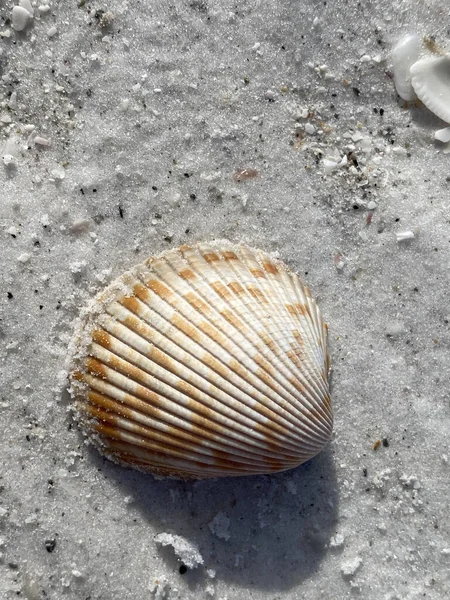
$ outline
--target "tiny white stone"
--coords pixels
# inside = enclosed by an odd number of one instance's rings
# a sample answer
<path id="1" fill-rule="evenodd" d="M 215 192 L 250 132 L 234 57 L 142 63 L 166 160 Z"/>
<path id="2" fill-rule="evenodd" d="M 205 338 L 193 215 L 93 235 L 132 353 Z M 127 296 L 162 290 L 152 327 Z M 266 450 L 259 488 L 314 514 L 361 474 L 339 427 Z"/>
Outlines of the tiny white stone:
<path id="1" fill-rule="evenodd" d="M 337 534 L 331 538 L 329 544 L 330 548 L 341 549 L 344 545 L 344 541 L 345 539 L 343 534 L 342 534 L 337 533 L 339 534 Z"/>
<path id="2" fill-rule="evenodd" d="M 45 14 L 49 12 L 50 12 L 51 8 L 49 5 L 39 5 L 38 9 L 41 14 Z"/>
<path id="3" fill-rule="evenodd" d="M 72 571 L 72 576 L 78 579 L 83 577 L 82 573 L 79 570 L 75 569 L 73 570 Z"/>
<path id="4" fill-rule="evenodd" d="M 370 56 L 366 54 L 365 53 L 362 57 L 361 55 L 360 62 L 362 63 L 366 63 L 371 61 L 372 60 Z"/>
<path id="5" fill-rule="evenodd" d="M 386 334 L 389 336 L 396 336 L 405 333 L 406 329 L 403 323 L 398 321 L 389 322 L 386 328 Z M 379 480 L 381 483 L 386 480 L 382 473 L 379 477 Z M 376 487 L 380 487 L 382 486 L 378 486 Z"/>
<path id="6" fill-rule="evenodd" d="M 396 234 L 397 242 L 401 242 L 416 238 L 415 237 L 415 235 L 413 231 L 402 231 L 404 232 L 399 232 Z"/>
<path id="7" fill-rule="evenodd" d="M 10 108 L 14 110 L 17 108 L 17 92 L 15 91 L 13 91 L 9 99 L 8 104 L 9 108 Z"/>
<path id="8" fill-rule="evenodd" d="M 2 159 L 5 166 L 13 168 L 13 167 L 17 166 L 17 162 L 18 162 L 16 157 L 10 154 L 4 154 Z"/>
<path id="9" fill-rule="evenodd" d="M 56 26 L 53 26 L 49 28 L 47 32 L 47 37 L 50 38 L 54 37 L 57 33 L 58 31 Z"/>
<path id="10" fill-rule="evenodd" d="M 31 14 L 26 9 L 21 6 L 14 6 L 12 10 L 12 26 L 14 30 L 18 31 L 22 31 L 26 28 L 31 17 Z"/>
<path id="11" fill-rule="evenodd" d="M 439 141 L 443 143 L 446 143 L 450 142 L 450 127 L 447 127 L 436 131 L 434 135 L 434 138 Z"/>
<path id="12" fill-rule="evenodd" d="M 316 131 L 315 127 L 310 123 L 306 123 L 305 126 L 305 130 L 308 135 L 314 135 Z"/>
<path id="13" fill-rule="evenodd" d="M 28 262 L 30 260 L 31 256 L 31 254 L 27 253 L 22 253 L 17 259 L 18 261 L 24 264 Z"/>
<path id="14" fill-rule="evenodd" d="M 355 132 L 355 133 L 351 135 L 351 138 L 354 143 L 356 143 L 364 139 L 364 136 L 359 132 Z"/>
<path id="15" fill-rule="evenodd" d="M 40 136 L 36 136 L 34 139 L 34 141 L 35 145 L 44 146 L 50 146 L 51 144 L 50 140 L 49 140 L 46 138 Z"/>
<path id="16" fill-rule="evenodd" d="M 445 556 L 450 556 L 450 548 L 445 548 L 441 550 L 441 554 Z"/>
<path id="17" fill-rule="evenodd" d="M 65 171 L 63 167 L 57 167 L 51 171 L 51 175 L 54 180 L 62 181 L 65 177 Z"/>
<path id="18" fill-rule="evenodd" d="M 367 206 L 368 210 L 372 210 L 376 209 L 377 205 L 376 202 L 372 201 L 370 201 Z"/>
<path id="19" fill-rule="evenodd" d="M 40 219 L 41 223 L 43 227 L 46 227 L 50 225 L 50 219 L 48 214 L 43 214 L 41 218 Z"/>
<path id="20" fill-rule="evenodd" d="M 361 557 L 358 556 L 353 559 L 348 560 L 341 564 L 341 572 L 342 576 L 346 579 L 350 579 L 354 577 L 361 567 L 363 562 Z"/>

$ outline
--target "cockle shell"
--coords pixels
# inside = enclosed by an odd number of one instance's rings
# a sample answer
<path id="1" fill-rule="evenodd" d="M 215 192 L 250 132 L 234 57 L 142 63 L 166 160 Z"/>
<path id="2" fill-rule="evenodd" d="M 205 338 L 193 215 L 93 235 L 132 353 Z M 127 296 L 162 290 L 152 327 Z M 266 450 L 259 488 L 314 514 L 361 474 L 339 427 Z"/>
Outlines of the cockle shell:
<path id="1" fill-rule="evenodd" d="M 391 55 L 393 70 L 393 74 L 395 87 L 398 94 L 403 100 L 410 101 L 415 99 L 416 95 L 412 86 L 411 81 L 410 68 L 413 63 L 417 61 L 419 57 L 420 43 L 417 34 L 411 33 L 402 37 L 392 50 Z"/>
<path id="2" fill-rule="evenodd" d="M 151 258 L 122 275 L 97 296 L 81 317 L 71 348 L 70 384 L 80 422 L 89 437 L 105 455 L 117 462 L 158 474 L 189 478 L 249 475 L 276 472 L 297 466 L 320 452 L 330 438 L 332 427 L 332 415 L 328 381 L 327 327 L 308 289 L 287 266 L 262 251 L 218 241 L 211 244 L 186 245 Z"/>
<path id="3" fill-rule="evenodd" d="M 425 58 L 414 63 L 411 67 L 410 72 L 412 85 L 418 97 L 428 109 L 445 122 L 450 123 L 450 55 L 447 54 L 442 56 Z"/>

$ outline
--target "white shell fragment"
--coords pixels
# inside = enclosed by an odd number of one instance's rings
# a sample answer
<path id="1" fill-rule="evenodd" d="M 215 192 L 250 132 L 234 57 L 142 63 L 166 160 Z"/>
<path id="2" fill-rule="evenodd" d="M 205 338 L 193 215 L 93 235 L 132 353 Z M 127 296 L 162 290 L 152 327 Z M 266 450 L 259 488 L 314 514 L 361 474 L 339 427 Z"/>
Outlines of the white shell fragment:
<path id="1" fill-rule="evenodd" d="M 450 142 L 450 127 L 440 129 L 435 132 L 434 137 L 437 140 L 443 143 L 446 143 Z"/>
<path id="2" fill-rule="evenodd" d="M 193 569 L 204 564 L 204 560 L 197 546 L 182 536 L 168 533 L 161 533 L 156 535 L 154 539 L 157 544 L 163 547 L 169 546 L 173 548 L 174 552 L 178 558 L 184 565 L 190 569 Z"/>
<path id="3" fill-rule="evenodd" d="M 398 94 L 403 100 L 410 101 L 415 99 L 416 95 L 411 82 L 410 68 L 418 59 L 420 46 L 419 37 L 415 34 L 407 34 L 398 42 L 392 51 L 391 55 L 395 88 Z"/>
<path id="4" fill-rule="evenodd" d="M 426 58 L 418 61 L 413 64 L 410 70 L 411 76 L 411 82 L 418 97 L 429 110 L 446 122 L 450 124 L 450 55 Z"/>
<path id="5" fill-rule="evenodd" d="M 189 478 L 249 475 L 282 471 L 297 466 L 320 452 L 330 438 L 333 422 L 328 380 L 327 327 L 315 302 L 296 274 L 264 252 L 224 242 L 181 247 L 151 258 L 124 274 L 98 295 L 84 312 L 72 342 L 70 364 L 70 388 L 82 426 L 92 442 L 114 461 L 157 474 Z"/>
<path id="6" fill-rule="evenodd" d="M 396 235 L 397 242 L 402 242 L 416 238 L 415 237 L 415 233 L 412 231 L 404 231 L 402 232 L 398 232 Z"/>

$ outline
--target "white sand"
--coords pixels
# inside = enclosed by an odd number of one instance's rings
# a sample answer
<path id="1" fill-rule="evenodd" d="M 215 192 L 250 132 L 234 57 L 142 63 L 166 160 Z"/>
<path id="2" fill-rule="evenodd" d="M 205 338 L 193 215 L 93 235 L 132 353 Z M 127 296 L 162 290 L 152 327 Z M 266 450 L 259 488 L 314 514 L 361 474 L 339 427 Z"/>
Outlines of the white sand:
<path id="1" fill-rule="evenodd" d="M 450 239 L 449 202 L 449 157 L 433 132 L 446 126 L 423 108 L 404 108 L 395 96 L 387 53 L 403 32 L 415 29 L 448 49 L 449 4 L 443 0 L 297 2 L 127 1 L 34 3 L 23 32 L 11 29 L 13 1 L 7 0 L 0 5 L 0 191 L 1 208 L 0 443 L 0 598 L 37 600 L 228 599 L 287 599 L 442 600 L 450 596 L 449 289 Z M 196 483 L 162 481 L 112 465 L 87 448 L 67 414 L 63 367 L 74 319 L 90 297 L 121 272 L 151 254 L 184 242 L 224 237 L 276 252 L 310 284 L 330 325 L 336 434 L 328 449 L 308 464 L 281 475 Z M 180 536 L 199 552 L 205 564 L 180 575 L 177 553 L 154 543 L 161 532 Z M 237 182 L 235 174 L 245 169 L 257 169 L 256 177 Z M 413 232 L 414 236 L 397 242 L 397 234 Z M 375 452 L 374 442 L 387 439 Z"/>

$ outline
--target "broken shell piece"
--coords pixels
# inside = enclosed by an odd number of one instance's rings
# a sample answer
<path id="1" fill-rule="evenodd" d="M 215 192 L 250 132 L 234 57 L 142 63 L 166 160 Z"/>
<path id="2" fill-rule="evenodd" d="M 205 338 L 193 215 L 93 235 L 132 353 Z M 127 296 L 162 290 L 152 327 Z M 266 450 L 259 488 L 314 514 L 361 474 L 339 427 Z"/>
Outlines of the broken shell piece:
<path id="1" fill-rule="evenodd" d="M 335 170 L 339 168 L 347 165 L 348 161 L 347 157 L 345 154 L 342 159 L 336 158 L 328 158 L 326 157 L 322 159 L 321 164 L 324 170 L 324 174 L 328 174 Z"/>
<path id="2" fill-rule="evenodd" d="M 422 59 L 414 63 L 410 69 L 412 85 L 418 97 L 429 110 L 446 122 L 450 124 L 450 55 Z"/>
<path id="3" fill-rule="evenodd" d="M 447 143 L 450 142 L 450 127 L 448 127 L 436 131 L 434 135 L 434 138 L 439 141 L 443 143 Z"/>
<path id="4" fill-rule="evenodd" d="M 396 45 L 392 51 L 391 55 L 393 67 L 394 82 L 397 93 L 403 100 L 410 101 L 414 99 L 416 95 L 411 84 L 410 66 L 419 59 L 419 51 L 420 45 L 418 36 L 415 34 L 406 34 Z"/>
<path id="5" fill-rule="evenodd" d="M 404 231 L 402 232 L 398 232 L 396 235 L 397 242 L 401 242 L 413 239 L 415 238 L 415 233 L 412 231 Z"/>
<path id="6" fill-rule="evenodd" d="M 261 251 L 225 242 L 181 247 L 151 258 L 124 274 L 98 295 L 84 313 L 72 342 L 70 365 L 71 392 L 83 427 L 90 440 L 114 461 L 157 474 L 189 478 L 249 475 L 282 471 L 297 466 L 319 453 L 330 438 L 332 427 L 332 415 L 328 381 L 327 327 L 308 289 L 288 267 Z"/>

